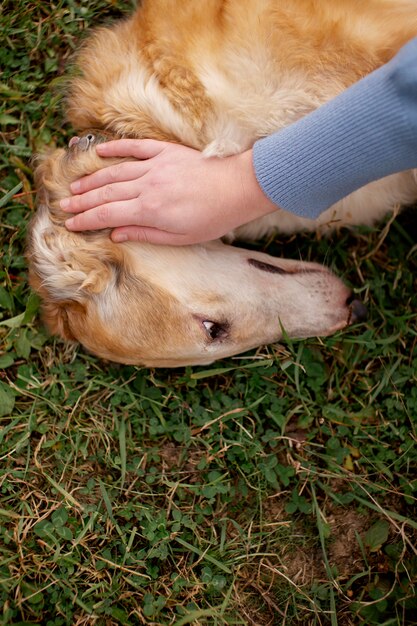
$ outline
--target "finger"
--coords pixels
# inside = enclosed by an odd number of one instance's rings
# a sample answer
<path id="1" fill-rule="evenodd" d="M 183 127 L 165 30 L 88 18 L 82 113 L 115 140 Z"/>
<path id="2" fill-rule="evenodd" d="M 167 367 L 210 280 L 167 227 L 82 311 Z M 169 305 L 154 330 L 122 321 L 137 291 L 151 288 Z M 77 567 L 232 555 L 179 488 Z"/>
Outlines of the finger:
<path id="1" fill-rule="evenodd" d="M 138 198 L 121 202 L 115 202 L 98 206 L 74 216 L 65 222 L 67 229 L 73 231 L 96 230 L 106 228 L 111 228 L 130 225 L 141 221 L 141 215 Z"/>
<path id="2" fill-rule="evenodd" d="M 193 241 L 189 241 L 187 235 L 183 234 L 172 233 L 161 230 L 155 228 L 139 226 L 129 226 L 127 227 L 114 229 L 111 234 L 111 238 L 114 242 L 119 243 L 129 241 L 149 243 L 159 245 L 168 245 L 179 246 L 193 243 Z"/>
<path id="3" fill-rule="evenodd" d="M 128 201 L 137 198 L 139 194 L 138 183 L 136 182 L 123 181 L 119 183 L 108 184 L 93 190 L 84 192 L 80 195 L 75 195 L 60 202 L 60 206 L 65 212 L 72 213 L 78 213 L 98 207 L 120 201 Z"/>
<path id="4" fill-rule="evenodd" d="M 149 166 L 146 161 L 122 161 L 124 162 L 114 164 L 104 167 L 89 175 L 74 181 L 70 186 L 71 192 L 77 194 L 83 193 L 111 183 L 118 182 L 129 181 L 141 176 L 149 170 Z"/>
<path id="5" fill-rule="evenodd" d="M 165 142 L 149 139 L 143 139 L 139 140 L 135 139 L 119 139 L 97 145 L 96 150 L 98 155 L 105 157 L 117 157 L 132 156 L 138 159 L 148 159 L 156 156 L 166 148 L 169 144 Z"/>

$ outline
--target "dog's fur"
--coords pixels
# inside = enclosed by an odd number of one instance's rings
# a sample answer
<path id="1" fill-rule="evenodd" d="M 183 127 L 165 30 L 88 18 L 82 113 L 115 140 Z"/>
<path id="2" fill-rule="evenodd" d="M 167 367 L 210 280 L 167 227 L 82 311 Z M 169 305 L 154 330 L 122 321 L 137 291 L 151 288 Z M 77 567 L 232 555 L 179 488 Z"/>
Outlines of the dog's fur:
<path id="1" fill-rule="evenodd" d="M 109 28 L 98 29 L 86 42 L 77 60 L 81 74 L 70 81 L 67 116 L 78 131 L 103 130 L 114 136 L 145 137 L 178 142 L 203 150 L 206 155 L 226 156 L 245 150 L 257 140 L 297 120 L 391 58 L 417 31 L 417 2 L 411 0 L 203 0 L 145 0 L 132 17 Z M 303 337 L 334 332 L 358 316 L 359 305 L 351 306 L 348 289 L 326 269 L 316 265 L 278 259 L 228 246 L 219 241 L 204 245 L 175 248 L 130 243 L 114 245 L 106 233 L 69 233 L 62 224 L 67 216 L 59 210 L 59 200 L 69 195 L 69 184 L 78 177 L 110 164 L 97 156 L 93 146 L 101 138 L 96 134 L 82 138 L 67 151 L 57 150 L 45 157 L 37 169 L 40 207 L 32 225 L 28 253 L 32 286 L 43 296 L 45 319 L 52 332 L 80 342 L 97 355 L 121 362 L 163 366 L 205 363 L 281 338 L 283 328 L 290 337 Z M 369 184 L 332 207 L 313 222 L 280 211 L 237 229 L 236 236 L 252 240 L 276 229 L 286 232 L 374 222 L 398 205 L 417 199 L 416 172 L 408 171 Z"/>

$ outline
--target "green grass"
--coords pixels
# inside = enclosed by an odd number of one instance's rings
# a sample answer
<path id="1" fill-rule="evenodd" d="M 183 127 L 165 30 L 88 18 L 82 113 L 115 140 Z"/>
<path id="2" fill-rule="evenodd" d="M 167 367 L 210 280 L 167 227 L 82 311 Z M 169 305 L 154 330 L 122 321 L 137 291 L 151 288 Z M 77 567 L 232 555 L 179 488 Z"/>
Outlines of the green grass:
<path id="1" fill-rule="evenodd" d="M 417 335 L 417 234 L 415 214 L 409 212 L 376 229 L 337 233 L 330 241 L 301 236 L 269 243 L 270 252 L 326 262 L 351 284 L 369 307 L 369 321 L 323 341 L 318 339 L 267 348 L 205 368 L 157 370 L 112 365 L 46 336 L 37 315 L 38 301 L 28 290 L 24 249 L 26 226 L 35 206 L 30 156 L 46 144 L 64 144 L 71 132 L 62 120 L 59 93 L 65 66 L 80 37 L 92 25 L 131 10 L 125 1 L 3 2 L 1 10 L 0 199 L 1 244 L 0 295 L 0 624 L 91 625 L 135 624 L 182 625 L 401 625 L 417 623 L 416 491 Z"/>

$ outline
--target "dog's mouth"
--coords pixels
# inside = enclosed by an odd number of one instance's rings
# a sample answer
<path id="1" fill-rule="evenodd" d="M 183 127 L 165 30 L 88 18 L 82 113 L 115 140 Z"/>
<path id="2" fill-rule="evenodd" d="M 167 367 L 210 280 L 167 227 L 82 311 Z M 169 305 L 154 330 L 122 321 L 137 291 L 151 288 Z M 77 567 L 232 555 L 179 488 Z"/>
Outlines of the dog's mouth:
<path id="1" fill-rule="evenodd" d="M 273 274 L 286 275 L 290 276 L 298 273 L 309 274 L 321 272 L 322 270 L 315 268 L 306 267 L 301 269 L 293 270 L 295 269 L 290 270 L 287 268 L 283 268 L 278 265 L 267 263 L 253 258 L 249 258 L 248 263 L 259 270 Z M 360 300 L 356 298 L 352 292 L 347 298 L 346 302 L 346 306 L 348 310 L 348 314 L 347 325 L 353 324 L 353 323 L 365 321 L 367 318 L 367 308 Z"/>

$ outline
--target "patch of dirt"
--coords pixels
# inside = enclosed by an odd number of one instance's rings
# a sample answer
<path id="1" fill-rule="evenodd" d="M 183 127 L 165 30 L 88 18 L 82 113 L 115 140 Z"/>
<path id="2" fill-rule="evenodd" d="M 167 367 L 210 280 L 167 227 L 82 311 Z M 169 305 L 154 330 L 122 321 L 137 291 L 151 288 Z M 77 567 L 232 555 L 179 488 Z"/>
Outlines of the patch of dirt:
<path id="1" fill-rule="evenodd" d="M 170 470 L 177 469 L 183 464 L 184 450 L 181 445 L 177 445 L 171 441 L 167 441 L 162 444 L 158 449 L 158 453 L 162 460 L 164 465 L 164 468 Z"/>
<path id="2" fill-rule="evenodd" d="M 288 540 L 283 542 L 282 551 L 278 556 L 280 561 L 285 567 L 285 574 L 295 583 L 300 586 L 307 585 L 322 578 L 327 578 L 320 541 L 317 533 L 316 537 L 312 537 L 312 528 L 306 529 L 300 521 L 296 522 L 285 510 L 286 499 L 283 493 L 283 497 L 271 498 L 264 503 L 265 520 L 271 524 L 286 523 L 290 526 Z M 326 543 L 327 557 L 331 567 L 336 567 L 340 577 L 349 577 L 363 570 L 364 564 L 357 534 L 363 539 L 366 532 L 372 523 L 372 517 L 341 507 L 332 507 L 325 520 L 329 526 L 330 535 Z M 295 538 L 291 542 L 291 535 Z"/>
<path id="3" fill-rule="evenodd" d="M 313 582 L 321 579 L 325 576 L 325 572 L 321 550 L 315 547 L 309 546 L 304 547 L 296 546 L 289 546 L 283 556 L 283 560 L 285 564 L 285 573 L 290 580 L 299 587 L 303 587 L 305 585 L 310 586 Z"/>
<path id="4" fill-rule="evenodd" d="M 287 501 L 285 497 L 269 498 L 264 504 L 264 510 L 265 520 L 270 524 L 279 524 L 286 525 L 288 529 L 288 537 L 282 543 L 282 550 L 277 555 L 280 564 L 278 567 L 293 583 L 300 587 L 307 585 L 311 585 L 312 582 L 324 576 L 325 572 L 321 550 L 317 541 L 313 546 L 311 539 L 311 532 L 306 532 L 301 523 L 294 521 L 293 517 L 285 511 L 285 506 Z"/>
<path id="5" fill-rule="evenodd" d="M 358 535 L 363 538 L 371 523 L 370 517 L 360 514 L 354 510 L 349 510 L 342 508 L 336 508 L 326 517 L 331 530 L 331 539 L 327 544 L 329 564 L 336 567 L 339 575 L 343 577 L 349 577 L 358 572 L 362 571 L 364 566 L 363 559 L 357 536 Z"/>

